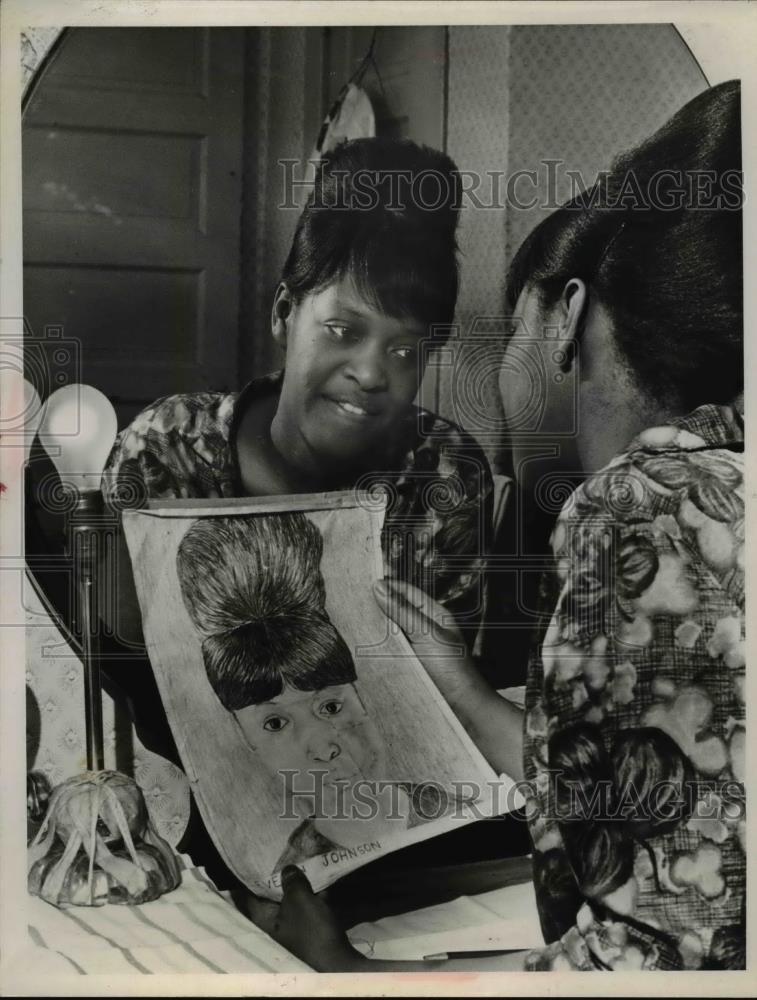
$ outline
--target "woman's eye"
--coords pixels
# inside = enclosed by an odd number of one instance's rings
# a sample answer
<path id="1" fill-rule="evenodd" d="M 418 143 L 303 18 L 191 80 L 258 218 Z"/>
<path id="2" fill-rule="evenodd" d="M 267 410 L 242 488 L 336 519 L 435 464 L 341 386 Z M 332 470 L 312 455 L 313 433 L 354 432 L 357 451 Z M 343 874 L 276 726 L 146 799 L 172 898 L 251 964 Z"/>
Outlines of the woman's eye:
<path id="1" fill-rule="evenodd" d="M 404 361 L 414 360 L 416 356 L 416 352 L 414 348 L 410 347 L 402 347 L 398 348 L 395 348 L 393 352 L 395 356 Z"/>
<path id="2" fill-rule="evenodd" d="M 357 334 L 348 326 L 344 324 L 334 323 L 327 323 L 326 328 L 333 338 L 339 341 L 343 341 L 347 342 L 355 339 Z"/>
<path id="3" fill-rule="evenodd" d="M 330 716 L 336 716 L 342 709 L 342 703 L 338 701 L 329 701 L 322 704 L 320 708 L 321 713 Z"/>
<path id="4" fill-rule="evenodd" d="M 280 732 L 288 723 L 286 719 L 278 716 L 272 716 L 264 721 L 263 728 L 271 732 Z"/>

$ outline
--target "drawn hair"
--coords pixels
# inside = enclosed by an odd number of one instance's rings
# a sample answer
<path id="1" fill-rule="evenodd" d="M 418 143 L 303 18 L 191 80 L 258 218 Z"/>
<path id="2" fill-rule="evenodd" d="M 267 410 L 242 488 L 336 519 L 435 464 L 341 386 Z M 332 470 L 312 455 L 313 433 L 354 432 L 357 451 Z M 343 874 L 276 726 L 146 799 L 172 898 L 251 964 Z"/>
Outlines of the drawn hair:
<path id="1" fill-rule="evenodd" d="M 348 276 L 367 300 L 388 316 L 417 319 L 425 325 L 451 323 L 454 313 L 459 281 L 455 235 L 461 199 L 461 182 L 455 164 L 445 153 L 409 141 L 382 137 L 347 141 L 337 146 L 319 165 L 313 191 L 301 215 L 281 277 L 296 300 Z"/>
<path id="2" fill-rule="evenodd" d="M 516 254 L 507 275 L 507 308 L 513 311 L 522 290 L 536 287 L 545 306 L 554 304 L 571 277 L 583 280 L 611 317 L 615 340 L 639 386 L 657 401 L 674 402 L 689 410 L 704 403 L 731 403 L 743 387 L 742 214 L 740 87 L 736 80 L 703 91 L 641 145 L 619 157 L 592 188 L 551 214 L 530 233 Z"/>
<path id="3" fill-rule="evenodd" d="M 182 538 L 177 553 L 177 571 L 184 604 L 202 640 L 202 653 L 208 678 L 223 706 L 232 711 L 269 700 L 282 692 L 285 684 L 302 691 L 314 691 L 328 686 L 355 682 L 356 672 L 351 652 L 325 611 L 325 590 L 320 568 L 323 540 L 318 528 L 301 513 L 246 517 L 211 517 L 196 521 Z"/>

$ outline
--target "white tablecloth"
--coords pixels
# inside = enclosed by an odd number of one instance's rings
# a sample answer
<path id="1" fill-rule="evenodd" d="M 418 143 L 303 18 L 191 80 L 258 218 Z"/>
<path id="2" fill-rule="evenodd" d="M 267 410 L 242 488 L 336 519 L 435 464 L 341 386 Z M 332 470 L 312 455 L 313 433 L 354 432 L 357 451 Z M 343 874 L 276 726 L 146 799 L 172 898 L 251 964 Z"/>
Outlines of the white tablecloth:
<path id="1" fill-rule="evenodd" d="M 200 869 L 184 869 L 181 886 L 155 901 L 137 906 L 108 904 L 100 907 L 73 907 L 59 909 L 37 897 L 30 897 L 28 910 L 30 945 L 27 953 L 17 956 L 13 964 L 18 967 L 64 974 L 187 973 L 307 972 L 311 969 L 282 948 L 243 916 L 218 891 Z"/>
<path id="2" fill-rule="evenodd" d="M 242 916 L 198 868 L 185 869 L 180 887 L 157 900 L 140 906 L 113 905 L 59 909 L 35 896 L 28 899 L 29 945 L 23 953 L 9 958 L 11 972 L 32 969 L 39 974 L 196 973 L 305 972 L 312 971 Z M 375 958 L 414 959 L 447 950 L 538 947 L 542 942 L 531 883 L 507 887 L 354 927 L 348 935 L 360 951 Z M 472 960 L 471 968 L 487 968 L 486 960 Z"/>

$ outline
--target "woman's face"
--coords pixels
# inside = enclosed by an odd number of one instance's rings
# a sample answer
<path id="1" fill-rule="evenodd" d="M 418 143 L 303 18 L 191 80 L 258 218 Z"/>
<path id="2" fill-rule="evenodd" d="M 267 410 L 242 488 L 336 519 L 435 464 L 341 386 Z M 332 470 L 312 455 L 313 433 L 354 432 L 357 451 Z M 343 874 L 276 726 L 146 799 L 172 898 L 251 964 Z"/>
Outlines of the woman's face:
<path id="1" fill-rule="evenodd" d="M 282 692 L 270 701 L 238 710 L 235 715 L 249 744 L 254 747 L 272 774 L 298 772 L 293 783 L 296 788 L 311 787 L 310 771 L 324 772 L 323 785 L 333 787 L 335 782 L 352 783 L 362 778 L 382 777 L 384 748 L 377 729 L 367 713 L 354 684 L 331 685 L 316 691 L 301 691 L 285 686 Z"/>
<path id="2" fill-rule="evenodd" d="M 428 332 L 418 320 L 393 318 L 382 313 L 363 299 L 350 279 L 342 279 L 292 305 L 286 321 L 286 366 L 276 420 L 293 455 L 306 455 L 312 468 L 349 466 L 370 463 L 378 450 L 386 449 L 388 437 L 408 413 L 422 377 L 421 341 Z"/>
<path id="3" fill-rule="evenodd" d="M 519 296 L 512 320 L 512 329 L 500 367 L 499 388 L 512 446 L 515 473 L 522 486 L 532 491 L 547 467 L 567 469 L 576 465 L 575 440 L 578 419 L 576 361 L 564 372 L 565 349 L 558 337 L 561 320 L 559 305 L 544 306 L 536 289 L 527 286 Z"/>

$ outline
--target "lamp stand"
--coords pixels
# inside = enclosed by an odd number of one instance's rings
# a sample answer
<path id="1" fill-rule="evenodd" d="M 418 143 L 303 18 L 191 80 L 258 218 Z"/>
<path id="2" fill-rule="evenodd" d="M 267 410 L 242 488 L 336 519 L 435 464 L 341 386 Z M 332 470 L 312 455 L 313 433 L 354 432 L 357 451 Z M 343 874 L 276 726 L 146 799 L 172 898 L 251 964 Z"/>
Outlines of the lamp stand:
<path id="1" fill-rule="evenodd" d="M 87 770 L 92 771 L 104 770 L 102 703 L 102 689 L 100 671 L 99 619 L 97 603 L 97 567 L 100 554 L 104 501 L 98 489 L 79 492 L 75 505 L 69 515 L 69 553 L 73 561 L 75 593 L 75 626 L 81 640 L 84 675 L 86 745 Z"/>

